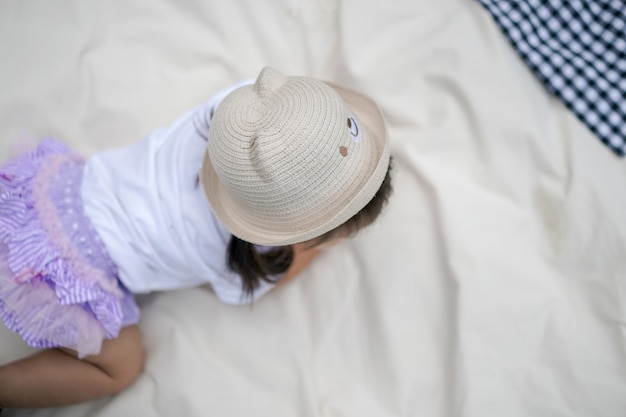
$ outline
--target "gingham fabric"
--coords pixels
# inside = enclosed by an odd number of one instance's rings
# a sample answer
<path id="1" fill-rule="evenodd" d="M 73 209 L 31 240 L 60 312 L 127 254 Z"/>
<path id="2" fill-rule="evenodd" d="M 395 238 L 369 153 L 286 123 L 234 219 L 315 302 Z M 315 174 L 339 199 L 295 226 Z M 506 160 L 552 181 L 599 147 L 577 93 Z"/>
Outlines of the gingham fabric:
<path id="1" fill-rule="evenodd" d="M 478 0 L 493 17 L 519 54 L 550 91 L 560 98 L 571 111 L 604 143 L 619 156 L 626 154 L 626 1 L 622 0 Z"/>

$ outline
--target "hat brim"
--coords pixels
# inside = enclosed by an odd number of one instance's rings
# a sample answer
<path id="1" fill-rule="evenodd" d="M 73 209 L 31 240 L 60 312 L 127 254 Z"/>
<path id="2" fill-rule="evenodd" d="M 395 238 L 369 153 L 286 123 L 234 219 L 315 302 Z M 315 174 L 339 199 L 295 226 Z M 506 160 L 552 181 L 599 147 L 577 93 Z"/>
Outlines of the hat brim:
<path id="1" fill-rule="evenodd" d="M 253 213 L 246 212 L 239 207 L 222 184 L 213 166 L 207 150 L 204 157 L 200 175 L 200 179 L 211 208 L 221 223 L 234 235 L 241 239 L 254 244 L 270 246 L 280 246 L 298 243 L 310 240 L 320 236 L 344 223 L 360 211 L 374 196 L 382 184 L 388 169 L 390 154 L 390 148 L 388 135 L 382 112 L 376 103 L 367 96 L 356 91 L 328 82 L 325 83 L 338 93 L 361 123 L 369 140 L 375 141 L 375 148 L 378 155 L 378 161 L 375 167 L 359 192 L 359 196 L 364 198 L 354 198 L 330 218 L 325 219 L 318 224 L 303 230 L 284 231 L 277 227 L 281 219 L 276 219 L 277 223 L 273 224 L 255 218 Z"/>

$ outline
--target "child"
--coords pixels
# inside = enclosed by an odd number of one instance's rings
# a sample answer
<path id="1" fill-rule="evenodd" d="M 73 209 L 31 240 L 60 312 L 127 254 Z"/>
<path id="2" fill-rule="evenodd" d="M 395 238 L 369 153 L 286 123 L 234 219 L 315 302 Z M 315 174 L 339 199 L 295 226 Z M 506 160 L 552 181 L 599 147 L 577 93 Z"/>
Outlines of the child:
<path id="1" fill-rule="evenodd" d="M 139 311 L 132 294 L 209 284 L 222 301 L 233 304 L 249 303 L 300 272 L 317 255 L 319 248 L 349 235 L 375 221 L 390 193 L 388 137 L 382 115 L 375 103 L 360 93 L 305 77 L 288 77 L 266 67 L 254 82 L 236 85 L 179 118 L 172 126 L 155 131 L 131 148 L 101 152 L 84 161 L 59 142 L 45 140 L 33 151 L 0 167 L 0 315 L 6 325 L 32 346 L 45 349 L 32 357 L 0 367 L 0 405 L 7 407 L 42 407 L 77 403 L 117 392 L 128 386 L 141 372 L 144 354 L 137 326 Z"/>

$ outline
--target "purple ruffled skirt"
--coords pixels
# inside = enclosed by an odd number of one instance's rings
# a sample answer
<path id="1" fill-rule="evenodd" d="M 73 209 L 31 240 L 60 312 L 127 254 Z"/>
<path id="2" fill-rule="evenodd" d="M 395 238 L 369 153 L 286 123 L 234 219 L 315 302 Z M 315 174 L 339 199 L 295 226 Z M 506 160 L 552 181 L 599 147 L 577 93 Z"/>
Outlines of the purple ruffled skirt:
<path id="1" fill-rule="evenodd" d="M 80 357 L 99 353 L 103 340 L 117 337 L 121 328 L 138 322 L 139 310 L 133 296 L 118 279 L 116 267 L 90 221 L 84 213 L 81 194 L 81 189 L 84 161 L 63 144 L 53 140 L 43 140 L 36 149 L 0 166 L 0 317 L 8 328 L 20 335 L 27 344 L 37 348 L 66 347 L 76 350 Z"/>

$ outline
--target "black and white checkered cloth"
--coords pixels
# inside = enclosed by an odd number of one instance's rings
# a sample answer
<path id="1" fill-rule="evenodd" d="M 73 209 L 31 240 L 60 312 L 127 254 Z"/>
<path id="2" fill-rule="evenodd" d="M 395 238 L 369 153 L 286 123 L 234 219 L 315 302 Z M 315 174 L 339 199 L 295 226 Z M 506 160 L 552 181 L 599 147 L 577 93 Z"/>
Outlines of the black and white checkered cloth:
<path id="1" fill-rule="evenodd" d="M 551 92 L 558 96 L 573 113 L 612 150 L 621 157 L 626 153 L 626 0 L 478 0 L 490 13 L 523 59 Z"/>

